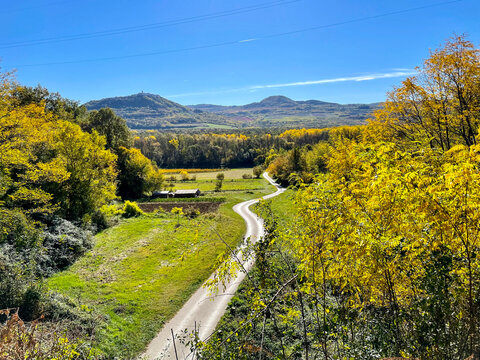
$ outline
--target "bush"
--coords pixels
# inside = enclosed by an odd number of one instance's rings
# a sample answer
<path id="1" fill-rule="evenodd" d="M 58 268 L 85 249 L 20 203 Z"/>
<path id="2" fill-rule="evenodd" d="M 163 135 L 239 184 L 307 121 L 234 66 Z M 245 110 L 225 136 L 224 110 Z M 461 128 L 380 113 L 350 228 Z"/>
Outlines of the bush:
<path id="1" fill-rule="evenodd" d="M 216 182 L 214 191 L 216 192 L 220 192 L 222 188 L 223 184 L 223 181 L 219 179 L 217 179 Z"/>
<path id="2" fill-rule="evenodd" d="M 95 231 L 100 231 L 105 229 L 116 224 L 117 222 L 117 217 L 123 214 L 122 208 L 118 205 L 113 204 L 111 205 L 105 205 L 91 215 L 91 222 L 95 227 Z"/>
<path id="3" fill-rule="evenodd" d="M 187 171 L 181 171 L 180 174 L 181 180 L 184 181 L 185 181 L 189 180 L 189 175 Z"/>
<path id="4" fill-rule="evenodd" d="M 16 250 L 21 251 L 27 249 L 39 248 L 40 243 L 40 234 L 33 221 L 29 220 L 21 211 L 15 210 L 0 209 L 0 244 L 8 244 L 13 246 Z"/>
<path id="5" fill-rule="evenodd" d="M 102 212 L 108 218 L 120 215 L 122 215 L 123 211 L 120 204 L 114 205 L 116 204 L 111 204 L 113 205 L 105 205 L 100 208 L 100 212 Z"/>
<path id="6" fill-rule="evenodd" d="M 91 222 L 93 226 L 94 226 L 96 231 L 100 231 L 105 229 L 109 227 L 110 225 L 107 215 L 99 210 L 97 210 L 92 214 L 91 218 Z"/>
<path id="7" fill-rule="evenodd" d="M 129 218 L 132 217 L 136 217 L 142 215 L 143 215 L 143 211 L 138 207 L 137 203 L 133 202 L 131 202 L 127 200 L 125 203 L 123 210 L 123 217 Z"/>
<path id="8" fill-rule="evenodd" d="M 22 315 L 27 321 L 40 316 L 40 306 L 43 295 L 43 288 L 38 285 L 38 281 L 35 275 L 33 263 L 26 254 L 20 254 L 10 245 L 0 246 L 0 309 L 11 308 L 18 308 Z"/>
<path id="9" fill-rule="evenodd" d="M 56 271 L 61 270 L 72 264 L 74 261 L 92 247 L 92 236 L 91 232 L 77 226 L 71 222 L 57 217 L 48 228 L 43 233 L 44 237 L 43 244 L 44 250 L 39 262 L 40 272 L 46 275 L 49 275 Z"/>
<path id="10" fill-rule="evenodd" d="M 242 175 L 242 178 L 245 179 L 251 179 L 254 177 L 250 174 L 246 173 Z"/>
<path id="11" fill-rule="evenodd" d="M 28 321 L 33 320 L 41 316 L 42 305 L 43 299 L 45 292 L 41 284 L 37 284 L 28 287 L 23 295 L 22 302 L 19 309 L 19 315 L 24 319 Z"/>
<path id="12" fill-rule="evenodd" d="M 255 177 L 256 178 L 260 178 L 261 174 L 262 176 L 263 170 L 262 166 L 255 166 L 253 169 L 253 174 Z"/>
<path id="13" fill-rule="evenodd" d="M 193 209 L 187 209 L 185 212 L 185 216 L 186 216 L 191 219 L 197 218 L 200 214 L 200 211 L 192 208 Z"/>
<path id="14" fill-rule="evenodd" d="M 28 282 L 28 265 L 14 249 L 12 245 L 0 245 L 0 309 L 7 308 L 18 307 L 25 291 L 25 283 Z"/>

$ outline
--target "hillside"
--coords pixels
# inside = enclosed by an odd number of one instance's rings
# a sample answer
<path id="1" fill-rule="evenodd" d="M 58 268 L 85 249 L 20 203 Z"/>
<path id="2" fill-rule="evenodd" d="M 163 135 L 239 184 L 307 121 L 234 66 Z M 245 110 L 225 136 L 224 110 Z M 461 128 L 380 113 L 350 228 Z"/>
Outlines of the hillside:
<path id="1" fill-rule="evenodd" d="M 206 104 L 192 105 L 187 106 L 192 109 L 215 113 L 231 119 L 238 123 L 249 123 L 256 126 L 265 127 L 273 126 L 298 127 L 323 127 L 337 125 L 353 125 L 361 123 L 376 109 L 380 106 L 380 103 L 366 104 L 349 104 L 345 105 L 320 101 L 318 100 L 296 101 L 284 96 L 271 96 L 261 101 L 241 106 L 222 106 Z"/>
<path id="2" fill-rule="evenodd" d="M 95 110 L 105 107 L 110 107 L 120 116 L 125 118 L 129 127 L 135 129 L 161 129 L 210 128 L 283 127 L 287 128 L 300 127 L 324 127 L 340 125 L 352 125 L 361 124 L 380 104 L 351 104 L 345 105 L 314 100 L 302 101 L 296 101 L 284 96 L 272 96 L 257 102 L 241 106 L 226 106 L 207 104 L 192 105 L 184 106 L 154 94 L 144 93 L 139 93 L 134 95 L 93 100 L 85 104 L 88 110 Z"/>
<path id="3" fill-rule="evenodd" d="M 226 125 L 229 120 L 220 115 L 213 113 L 207 113 L 201 110 L 191 109 L 157 95 L 142 92 L 134 95 L 101 99 L 89 101 L 85 105 L 88 110 L 97 110 L 101 108 L 108 107 L 112 108 L 117 114 L 125 119 L 129 127 L 133 129 L 177 128 L 205 127 Z"/>

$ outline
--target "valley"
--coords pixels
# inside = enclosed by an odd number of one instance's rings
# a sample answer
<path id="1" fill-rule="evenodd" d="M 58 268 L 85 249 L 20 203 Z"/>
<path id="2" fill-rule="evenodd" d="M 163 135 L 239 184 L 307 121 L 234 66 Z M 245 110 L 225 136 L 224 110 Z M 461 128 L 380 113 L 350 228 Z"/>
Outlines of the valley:
<path id="1" fill-rule="evenodd" d="M 295 101 L 284 96 L 273 96 L 266 98 L 261 101 L 241 106 L 224 106 L 204 104 L 184 106 L 154 94 L 140 93 L 134 95 L 93 100 L 84 104 L 88 110 L 97 110 L 103 107 L 109 107 L 126 120 L 129 127 L 135 129 L 190 130 L 229 130 L 251 128 L 275 128 L 279 129 L 292 128 L 322 128 L 343 125 L 356 125 L 363 124 L 373 111 L 379 108 L 380 103 L 368 104 L 351 104 L 345 105 L 314 100 L 302 101 Z"/>

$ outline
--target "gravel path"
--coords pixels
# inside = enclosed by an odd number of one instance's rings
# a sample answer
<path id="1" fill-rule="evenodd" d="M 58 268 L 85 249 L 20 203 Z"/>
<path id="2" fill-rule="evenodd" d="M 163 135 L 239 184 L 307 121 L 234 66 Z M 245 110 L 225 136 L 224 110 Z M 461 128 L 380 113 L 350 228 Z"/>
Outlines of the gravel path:
<path id="1" fill-rule="evenodd" d="M 233 281 L 228 283 L 225 290 L 220 284 L 217 296 L 212 298 L 211 294 L 203 286 L 198 289 L 170 321 L 166 323 L 162 329 L 148 346 L 142 358 L 149 359 L 191 359 L 192 357 L 189 350 L 180 344 L 177 338 L 180 333 L 186 329 L 190 332 L 195 329 L 195 325 L 199 333 L 199 337 L 202 341 L 212 334 L 225 311 L 229 302 L 234 295 L 239 285 L 243 280 L 245 276 L 245 272 L 239 272 Z M 259 201 L 259 199 L 254 199 L 240 203 L 234 206 L 234 211 L 244 218 L 247 225 L 246 238 L 250 237 L 252 242 L 258 241 L 264 232 L 262 220 L 250 211 L 249 207 Z M 276 184 L 265 171 L 263 175 L 271 184 L 277 187 L 277 191 L 262 198 L 264 199 L 271 198 L 280 194 L 286 190 Z M 243 265 L 248 271 L 252 266 L 254 261 L 249 261 Z M 172 339 L 172 332 L 175 336 L 175 348 Z"/>

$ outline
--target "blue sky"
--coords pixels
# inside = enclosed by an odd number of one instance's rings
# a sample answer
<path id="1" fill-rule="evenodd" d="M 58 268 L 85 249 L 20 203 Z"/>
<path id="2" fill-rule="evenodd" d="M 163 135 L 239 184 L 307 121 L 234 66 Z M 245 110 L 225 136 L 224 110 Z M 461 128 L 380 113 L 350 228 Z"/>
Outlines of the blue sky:
<path id="1" fill-rule="evenodd" d="M 3 71 L 17 68 L 16 77 L 20 83 L 33 86 L 39 84 L 66 97 L 82 102 L 106 97 L 127 95 L 143 91 L 158 94 L 182 104 L 212 103 L 230 105 L 258 101 L 270 95 L 284 95 L 297 100 L 315 99 L 343 103 L 364 103 L 384 100 L 386 92 L 399 83 L 435 49 L 454 34 L 466 34 L 475 45 L 480 45 L 480 0 L 451 1 L 425 0 L 342 0 L 334 1 L 312 0 L 144 0 L 140 1 L 124 0 L 39 0 L 23 1 L 1 0 L 3 14 L 0 34 L 0 65 Z"/>

